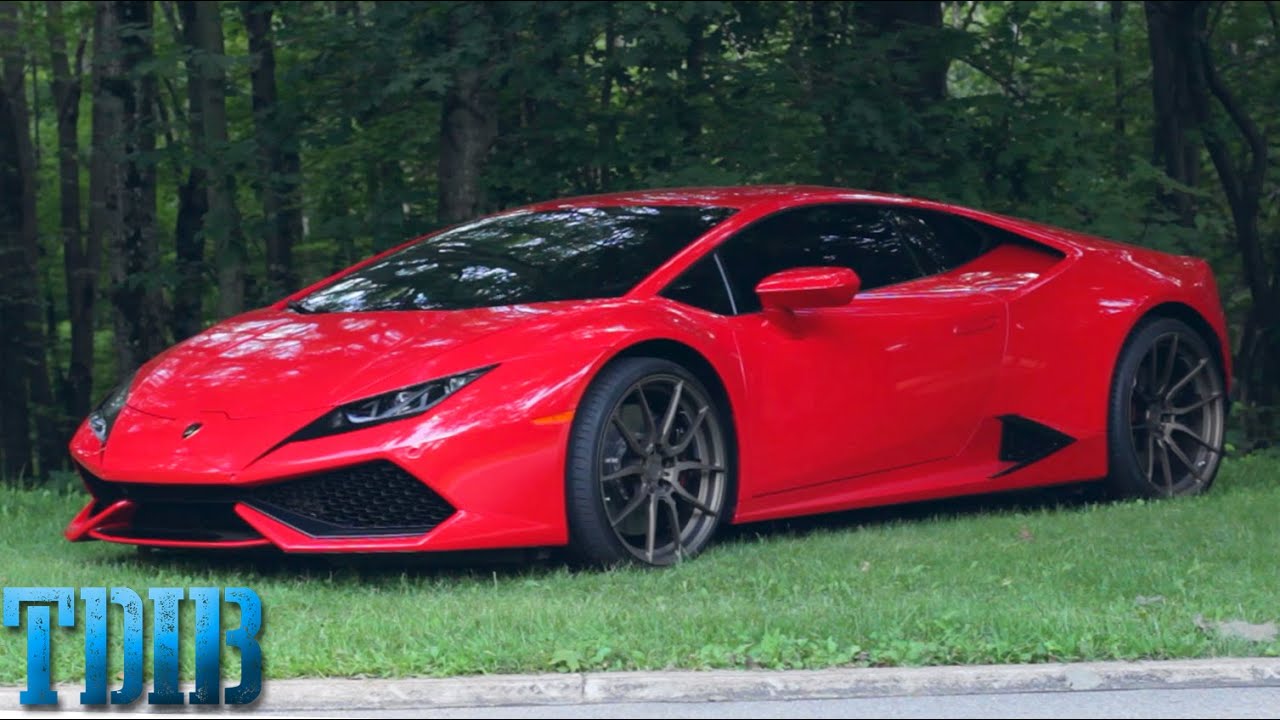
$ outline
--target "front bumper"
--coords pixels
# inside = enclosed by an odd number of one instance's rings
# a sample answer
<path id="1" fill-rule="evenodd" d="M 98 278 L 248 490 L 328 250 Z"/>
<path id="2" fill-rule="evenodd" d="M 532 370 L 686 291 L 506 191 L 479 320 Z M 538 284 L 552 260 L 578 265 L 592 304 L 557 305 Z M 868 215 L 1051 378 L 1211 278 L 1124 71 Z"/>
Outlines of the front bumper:
<path id="1" fill-rule="evenodd" d="M 285 551 L 322 553 L 489 550 L 563 545 L 569 539 L 564 504 L 565 455 L 571 419 L 562 412 L 574 399 L 564 396 L 570 384 L 551 385 L 539 375 L 534 381 L 477 383 L 423 416 L 314 439 L 289 440 L 296 429 L 310 423 L 318 413 L 304 410 L 274 416 L 234 418 L 220 412 L 202 411 L 178 418 L 158 417 L 126 405 L 104 446 L 83 423 L 69 445 L 93 499 L 70 523 L 65 534 L 71 540 L 94 539 L 160 547 L 275 547 Z M 202 427 L 195 433 L 185 432 L 195 423 Z M 542 372 L 560 374 L 555 367 Z"/>
<path id="2" fill-rule="evenodd" d="M 478 428 L 447 438 L 417 439 L 412 426 L 391 424 L 344 436 L 285 445 L 242 470 L 227 472 L 200 458 L 185 458 L 162 448 L 139 458 L 119 454 L 109 463 L 82 429 L 72 453 L 93 499 L 74 517 L 64 532 L 68 540 L 99 540 L 154 547 L 235 549 L 272 546 L 284 551 L 318 553 L 452 551 L 555 546 L 567 541 L 563 501 L 563 450 L 567 425 L 541 426 L 526 422 Z"/>

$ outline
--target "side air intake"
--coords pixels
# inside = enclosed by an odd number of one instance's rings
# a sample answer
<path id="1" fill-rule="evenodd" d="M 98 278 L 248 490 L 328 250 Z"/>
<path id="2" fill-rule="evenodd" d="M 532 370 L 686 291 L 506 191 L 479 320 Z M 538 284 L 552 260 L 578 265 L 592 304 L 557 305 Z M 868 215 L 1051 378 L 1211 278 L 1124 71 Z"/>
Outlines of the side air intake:
<path id="1" fill-rule="evenodd" d="M 999 460 L 1016 463 L 991 477 L 999 477 L 1017 471 L 1030 464 L 1041 460 L 1073 443 L 1075 438 L 1046 425 L 1018 415 L 1003 415 L 998 418 L 1002 424 L 1002 430 Z"/>

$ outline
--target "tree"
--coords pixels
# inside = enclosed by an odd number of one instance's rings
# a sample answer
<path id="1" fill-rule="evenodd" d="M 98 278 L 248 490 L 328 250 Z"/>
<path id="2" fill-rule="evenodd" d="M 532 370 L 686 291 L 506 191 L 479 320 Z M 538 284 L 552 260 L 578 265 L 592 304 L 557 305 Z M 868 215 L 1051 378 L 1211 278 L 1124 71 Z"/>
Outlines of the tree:
<path id="1" fill-rule="evenodd" d="M 1125 81 L 1126 65 L 1123 50 L 1123 25 L 1126 3 L 1122 0 L 1109 0 L 1109 18 L 1108 31 L 1111 41 L 1112 66 L 1113 104 L 1112 126 L 1114 134 L 1114 146 L 1115 172 L 1122 176 L 1127 175 L 1129 150 L 1126 130 L 1127 118 L 1125 103 L 1126 93 Z"/>
<path id="2" fill-rule="evenodd" d="M 248 36 L 251 59 L 252 102 L 265 222 L 266 276 L 269 294 L 273 297 L 290 292 L 296 287 L 297 281 L 292 255 L 293 248 L 302 238 L 301 167 L 296 138 L 296 126 L 293 118 L 279 100 L 276 79 L 276 63 L 272 24 L 275 3 L 246 0 L 239 5 Z"/>
<path id="3" fill-rule="evenodd" d="M 71 343 L 65 391 L 67 417 L 75 422 L 89 412 L 92 392 L 94 314 L 101 257 L 100 237 L 91 233 L 85 237 L 81 219 L 80 150 L 78 134 L 84 58 L 87 34 L 81 33 L 72 61 L 68 56 L 62 3 L 49 0 L 46 6 L 53 99 L 57 121 L 59 196 L 59 221 L 62 235 L 67 312 L 71 331 Z"/>
<path id="4" fill-rule="evenodd" d="M 458 3 L 452 7 L 448 17 L 450 46 L 457 58 L 452 80 L 445 94 L 442 109 L 438 179 L 439 193 L 438 214 L 440 222 L 446 224 L 459 222 L 475 216 L 483 206 L 481 177 L 487 156 L 497 134 L 497 96 L 491 82 L 495 44 L 495 8 L 485 3 Z"/>
<path id="5" fill-rule="evenodd" d="M 112 3 L 105 2 L 94 5 L 92 73 L 92 117 L 89 192 L 90 204 L 88 245 L 96 244 L 112 256 L 111 282 L 113 286 L 119 281 L 115 258 L 123 242 L 122 185 L 122 167 L 125 161 L 122 137 L 124 122 L 124 108 L 117 90 L 123 79 L 123 60 L 121 56 L 120 31 L 116 9 Z M 117 346 L 116 359 L 127 369 L 133 360 Z M 120 328 L 113 316 L 112 330 Z M 116 306 L 114 292 L 111 298 L 113 310 Z"/>
<path id="6" fill-rule="evenodd" d="M 862 36 L 871 40 L 890 40 L 886 54 L 892 85 L 892 91 L 914 109 L 921 110 L 943 99 L 946 93 L 946 77 L 950 60 L 938 45 L 938 35 L 943 25 L 942 3 L 934 0 L 861 0 L 853 3 L 854 17 Z"/>
<path id="7" fill-rule="evenodd" d="M 1202 31 L 1206 9 L 1203 2 L 1145 2 L 1144 7 L 1147 20 L 1151 61 L 1155 127 L 1153 155 L 1157 164 L 1162 165 L 1168 177 L 1186 188 L 1195 188 L 1199 183 L 1200 151 L 1191 132 L 1199 125 L 1192 87 L 1200 60 L 1198 33 Z M 1193 225 L 1195 209 L 1192 196 L 1184 190 L 1161 190 L 1161 199 L 1176 215 L 1184 226 Z"/>
<path id="8" fill-rule="evenodd" d="M 198 333 L 204 326 L 203 300 L 206 287 L 205 224 L 209 208 L 208 171 L 208 144 L 205 137 L 204 114 L 204 60 L 198 49 L 199 41 L 196 35 L 195 3 L 176 3 L 182 21 L 169 14 L 169 21 L 179 33 L 187 76 L 186 91 L 187 99 L 186 126 L 188 167 L 185 178 L 177 188 L 178 206 L 174 235 L 176 280 L 173 295 L 172 330 L 176 339 L 183 339 Z"/>
<path id="9" fill-rule="evenodd" d="M 95 70 L 101 74 L 96 80 L 95 105 L 102 104 L 102 117 L 95 112 L 95 152 L 102 151 L 98 200 L 101 204 L 100 230 L 110 255 L 111 298 L 115 311 L 114 319 L 118 370 L 122 373 L 131 371 L 165 347 L 163 296 L 161 292 L 158 239 L 156 229 L 156 115 L 157 77 L 148 68 L 153 59 L 153 8 L 150 0 L 113 0 L 98 4 L 99 12 L 105 14 L 96 27 L 102 31 L 95 35 Z"/>
<path id="10" fill-rule="evenodd" d="M 1263 370 L 1280 359 L 1280 265 L 1269 262 L 1262 240 L 1260 214 L 1268 163 L 1268 145 L 1261 128 L 1243 102 L 1220 75 L 1213 45 L 1209 11 L 1222 12 L 1222 5 L 1208 2 L 1149 2 L 1145 4 L 1153 66 L 1153 95 L 1156 117 L 1156 152 L 1166 160 L 1166 170 L 1175 181 L 1194 187 L 1201 161 L 1191 130 L 1197 131 L 1218 177 L 1229 210 L 1244 281 L 1252 302 L 1241 330 L 1235 365 L 1239 394 L 1246 408 L 1256 404 L 1269 409 L 1277 399 L 1276 381 Z M 1185 224 L 1190 224 L 1196 210 L 1189 195 L 1181 191 L 1172 194 Z M 1270 421 L 1263 417 L 1264 428 Z"/>
<path id="11" fill-rule="evenodd" d="M 223 66 L 225 54 L 219 1 L 213 0 L 200 1 L 184 0 L 187 34 L 195 40 L 194 48 L 201 71 L 199 75 L 202 98 L 203 135 L 209 168 L 208 187 L 208 211 L 204 225 L 205 236 L 213 240 L 218 289 L 217 315 L 224 318 L 241 312 L 245 305 L 247 250 L 236 199 L 236 168 L 232 157 L 233 149 L 229 139 L 226 100 L 226 74 Z"/>
<path id="12" fill-rule="evenodd" d="M 1252 299 L 1252 307 L 1241 334 L 1237 366 L 1242 399 L 1271 407 L 1277 398 L 1275 380 L 1258 382 L 1257 371 L 1280 364 L 1280 259 L 1272 258 L 1271 270 L 1262 243 L 1259 218 L 1268 164 L 1268 143 L 1256 121 L 1220 75 L 1205 20 L 1207 9 L 1199 8 L 1196 24 L 1194 67 L 1192 89 L 1197 120 L 1203 141 L 1220 181 L 1230 209 L 1245 280 Z M 1215 110 L 1211 96 L 1229 121 L 1229 125 L 1214 117 Z M 1230 138 L 1233 133 L 1240 148 L 1233 147 Z"/>
<path id="13" fill-rule="evenodd" d="M 0 161 L 3 166 L 5 218 L 3 233 L 8 236 L 0 246 L 5 249 L 4 266 L 4 336 L 16 339 L 18 352 L 5 366 L 6 404 L 30 404 L 30 414 L 25 408 L 6 412 L 5 435 L 17 435 L 5 457 L 10 470 L 46 473 L 62 463 L 47 359 L 48 347 L 44 330 L 42 295 L 39 282 L 40 250 L 36 211 L 38 178 L 25 85 L 26 58 L 22 47 L 17 2 L 0 2 L 0 40 L 3 57 L 2 87 L 0 94 Z M 32 467 L 27 449 L 30 420 L 34 420 L 38 465 Z"/>
<path id="14" fill-rule="evenodd" d="M 24 198 L 25 179 L 18 135 L 22 131 L 17 124 L 8 69 L 10 58 L 5 56 L 5 70 L 0 88 L 0 335 L 6 338 L 21 337 L 26 314 L 24 305 L 31 300 L 30 276 L 25 274 L 24 221 L 26 210 Z M 7 478 L 17 478 L 32 472 L 32 445 L 25 366 L 20 353 L 7 352 L 0 355 L 0 392 L 8 401 L 0 403 L 0 436 L 3 440 L 3 471 Z M 7 48 L 14 46 L 17 37 L 16 10 L 12 3 L 5 3 L 0 9 L 0 39 Z"/>

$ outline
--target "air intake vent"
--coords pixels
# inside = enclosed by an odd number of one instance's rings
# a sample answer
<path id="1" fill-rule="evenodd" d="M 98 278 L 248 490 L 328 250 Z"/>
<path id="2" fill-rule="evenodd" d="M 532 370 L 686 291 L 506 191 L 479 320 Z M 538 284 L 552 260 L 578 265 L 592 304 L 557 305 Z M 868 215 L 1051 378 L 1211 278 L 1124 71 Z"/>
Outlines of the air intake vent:
<path id="1" fill-rule="evenodd" d="M 998 418 L 1002 423 L 1002 433 L 999 460 L 1016 463 L 992 476 L 997 477 L 1013 472 L 1042 459 L 1073 443 L 1076 439 L 1048 426 L 1018 415 L 1005 415 Z"/>
<path id="2" fill-rule="evenodd" d="M 258 488 L 246 502 L 255 508 L 310 535 L 327 536 L 421 534 L 434 528 L 454 513 L 455 509 L 436 493 L 409 473 L 390 462 L 381 461 L 351 467 Z"/>

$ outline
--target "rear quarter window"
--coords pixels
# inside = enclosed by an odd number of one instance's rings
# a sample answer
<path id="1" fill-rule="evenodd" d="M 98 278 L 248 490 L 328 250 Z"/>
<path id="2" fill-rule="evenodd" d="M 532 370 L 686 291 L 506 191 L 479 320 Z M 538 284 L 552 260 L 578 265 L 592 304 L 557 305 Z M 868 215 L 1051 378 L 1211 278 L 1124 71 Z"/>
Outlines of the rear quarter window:
<path id="1" fill-rule="evenodd" d="M 973 221 L 957 216 L 939 212 L 913 210 L 899 212 L 899 222 L 904 240 L 925 266 L 930 266 L 933 273 L 948 271 L 969 262 L 986 253 L 1000 243 L 1000 239 Z"/>

